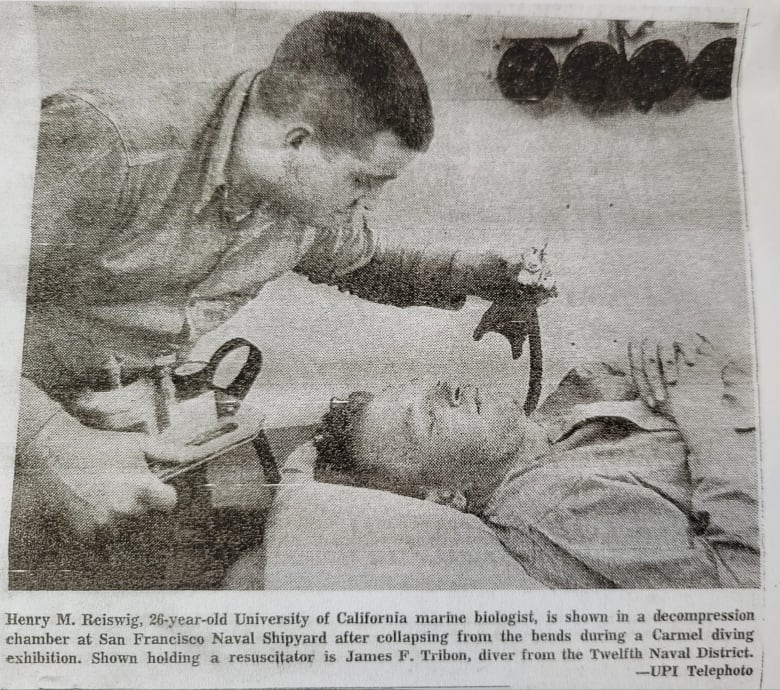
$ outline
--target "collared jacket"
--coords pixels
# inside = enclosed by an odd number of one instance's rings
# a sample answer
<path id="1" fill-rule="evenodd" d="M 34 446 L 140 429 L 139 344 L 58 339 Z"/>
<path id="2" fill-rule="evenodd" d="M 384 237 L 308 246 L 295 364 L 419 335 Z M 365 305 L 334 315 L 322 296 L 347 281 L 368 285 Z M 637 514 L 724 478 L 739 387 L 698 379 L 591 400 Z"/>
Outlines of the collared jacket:
<path id="1" fill-rule="evenodd" d="M 521 458 L 512 465 L 486 506 L 482 517 L 529 575 L 551 588 L 678 588 L 759 587 L 761 572 L 757 458 L 754 434 L 721 427 L 711 429 L 710 453 L 689 451 L 675 422 L 650 410 L 638 397 L 630 377 L 613 363 L 572 370 L 533 416 L 547 431 L 551 442 L 550 451 L 532 461 Z"/>
<path id="2" fill-rule="evenodd" d="M 226 201 L 225 171 L 238 121 L 255 73 L 239 74 L 227 88 L 201 90 L 191 84 L 117 94 L 90 90 L 61 92 L 44 100 L 41 116 L 33 208 L 19 439 L 20 448 L 83 387 L 100 378 L 100 366 L 110 355 L 120 358 L 126 373 L 146 369 L 161 352 L 186 345 L 229 318 L 268 282 L 293 269 L 315 282 L 332 284 L 374 301 L 404 306 L 418 304 L 446 308 L 460 308 L 466 296 L 452 292 L 452 254 L 385 248 L 360 212 L 334 227 L 312 228 L 291 217 L 279 221 L 258 210 L 244 217 L 233 216 Z"/>

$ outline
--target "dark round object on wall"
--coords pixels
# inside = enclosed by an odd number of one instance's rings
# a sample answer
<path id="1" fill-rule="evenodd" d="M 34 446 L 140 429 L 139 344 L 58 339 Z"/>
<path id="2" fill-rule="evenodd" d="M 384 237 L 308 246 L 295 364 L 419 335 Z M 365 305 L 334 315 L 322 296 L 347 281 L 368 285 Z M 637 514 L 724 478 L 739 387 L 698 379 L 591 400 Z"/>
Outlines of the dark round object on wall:
<path id="1" fill-rule="evenodd" d="M 638 110 L 645 112 L 649 111 L 655 103 L 671 97 L 682 85 L 687 75 L 687 61 L 681 49 L 672 41 L 661 39 L 644 44 L 635 51 L 628 63 L 625 74 L 624 89 Z"/>
<path id="2" fill-rule="evenodd" d="M 714 41 L 705 46 L 691 64 L 689 80 L 690 85 L 703 98 L 709 100 L 719 100 L 727 98 L 731 95 L 731 83 L 736 44 L 736 38 L 722 38 Z"/>
<path id="3" fill-rule="evenodd" d="M 547 46 L 538 41 L 530 40 L 519 40 L 511 45 L 503 54 L 498 65 L 496 78 L 502 95 L 507 98 L 516 102 L 527 103 L 539 102 L 545 99 L 553 89 L 558 77 L 558 66 L 554 56 Z"/>
<path id="4" fill-rule="evenodd" d="M 561 69 L 561 84 L 565 93 L 577 103 L 594 106 L 602 103 L 613 96 L 618 79 L 620 58 L 614 47 L 604 42 L 586 42 L 574 48 L 565 59 Z"/>

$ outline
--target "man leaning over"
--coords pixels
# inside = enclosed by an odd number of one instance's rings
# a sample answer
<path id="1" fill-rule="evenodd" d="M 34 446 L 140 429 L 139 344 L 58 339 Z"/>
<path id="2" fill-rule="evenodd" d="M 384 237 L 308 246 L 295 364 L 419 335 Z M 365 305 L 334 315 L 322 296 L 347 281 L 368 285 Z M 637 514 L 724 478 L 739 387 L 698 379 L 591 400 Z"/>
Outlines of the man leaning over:
<path id="1" fill-rule="evenodd" d="M 121 384 L 132 384 L 151 370 L 155 358 L 172 348 L 184 354 L 198 337 L 223 323 L 270 281 L 291 270 L 376 302 L 458 309 L 470 294 L 492 301 L 512 291 L 523 263 L 519 257 L 437 251 L 421 246 L 406 249 L 383 243 L 366 223 L 365 210 L 387 182 L 396 178 L 416 155 L 427 150 L 433 135 L 433 116 L 426 82 L 408 46 L 390 23 L 371 14 L 327 13 L 314 15 L 288 32 L 266 70 L 240 73 L 226 87 L 200 92 L 198 83 L 167 83 L 161 88 L 64 91 L 43 100 L 32 216 L 32 235 L 16 477 L 17 514 L 43 515 L 82 534 L 92 534 L 96 526 L 151 509 L 171 509 L 176 493 L 148 471 L 137 435 L 126 430 L 133 420 L 86 414 L 83 401 L 106 384 L 106 362 L 121 362 Z"/>

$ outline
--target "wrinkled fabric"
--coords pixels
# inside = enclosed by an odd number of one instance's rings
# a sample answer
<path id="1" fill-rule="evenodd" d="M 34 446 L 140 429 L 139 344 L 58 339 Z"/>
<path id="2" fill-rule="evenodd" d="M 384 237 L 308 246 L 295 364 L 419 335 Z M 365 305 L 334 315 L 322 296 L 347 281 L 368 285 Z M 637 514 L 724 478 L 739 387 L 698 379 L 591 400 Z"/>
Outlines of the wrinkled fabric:
<path id="1" fill-rule="evenodd" d="M 750 436 L 727 430 L 740 444 L 733 453 L 715 453 L 707 457 L 691 456 L 674 424 L 649 410 L 636 397 L 628 376 L 614 366 L 602 365 L 571 371 L 535 415 L 555 441 L 546 455 L 532 462 L 519 461 L 506 475 L 484 512 L 484 519 L 529 574 L 551 588 L 656 588 L 759 587 L 760 579 L 756 454 Z"/>
<path id="2" fill-rule="evenodd" d="M 488 589 L 528 590 L 543 589 L 542 585 L 519 568 L 492 532 L 475 517 L 429 502 L 376 490 L 314 482 L 296 483 L 280 486 L 267 517 L 263 545 L 246 553 L 232 568 L 222 586 L 227 589 L 344 590 L 409 589 L 413 590 Z"/>

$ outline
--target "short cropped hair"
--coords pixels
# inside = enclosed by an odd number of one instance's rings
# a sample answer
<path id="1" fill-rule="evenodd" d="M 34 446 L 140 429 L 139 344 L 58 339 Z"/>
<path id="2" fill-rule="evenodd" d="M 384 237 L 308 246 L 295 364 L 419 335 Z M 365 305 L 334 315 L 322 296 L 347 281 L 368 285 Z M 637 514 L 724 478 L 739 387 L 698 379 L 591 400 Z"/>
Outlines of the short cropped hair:
<path id="1" fill-rule="evenodd" d="M 260 82 L 263 109 L 278 117 L 296 112 L 314 119 L 323 131 L 323 137 L 343 143 L 365 133 L 367 125 L 375 132 L 389 130 L 406 146 L 417 151 L 426 151 L 433 137 L 433 114 L 427 85 L 417 62 L 403 38 L 390 22 L 369 13 L 321 12 L 298 24 L 283 39 Z"/>
<path id="2" fill-rule="evenodd" d="M 319 472 L 334 471 L 351 475 L 358 481 L 364 469 L 356 452 L 356 431 L 368 405 L 373 397 L 370 393 L 359 391 L 351 394 L 343 404 L 331 408 L 322 418 L 314 436 L 314 443 L 317 453 L 314 469 L 316 477 Z"/>

